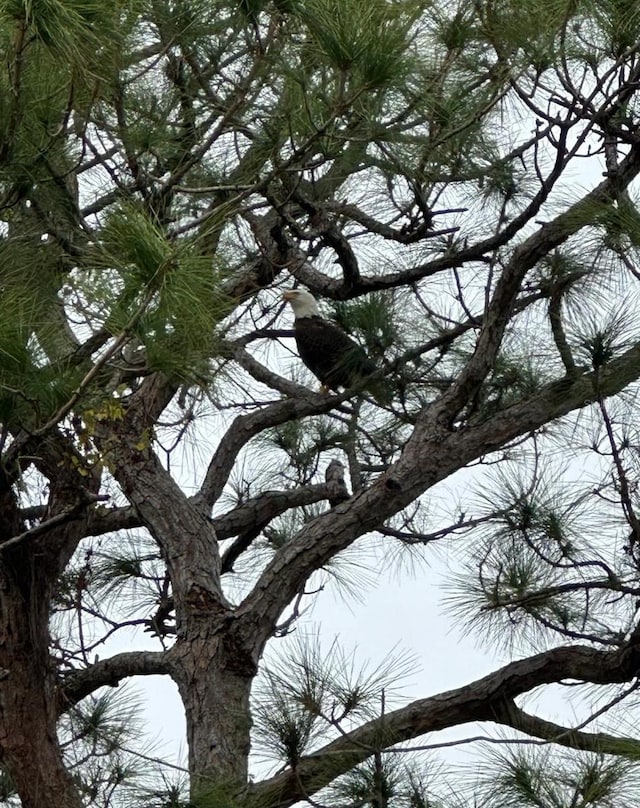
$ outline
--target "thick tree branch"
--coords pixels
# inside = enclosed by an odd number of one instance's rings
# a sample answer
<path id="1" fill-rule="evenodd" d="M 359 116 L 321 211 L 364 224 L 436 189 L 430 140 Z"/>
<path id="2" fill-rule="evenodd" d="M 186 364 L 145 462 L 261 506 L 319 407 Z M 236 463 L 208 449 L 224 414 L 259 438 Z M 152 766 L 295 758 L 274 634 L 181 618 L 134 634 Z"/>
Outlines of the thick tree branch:
<path id="1" fill-rule="evenodd" d="M 220 442 L 209 464 L 200 491 L 192 498 L 196 505 L 205 513 L 209 513 L 222 492 L 227 481 L 239 452 L 253 437 L 265 429 L 276 426 L 291 420 L 296 420 L 313 415 L 317 415 L 327 412 L 347 400 L 350 394 L 333 395 L 317 394 L 302 388 L 305 397 L 290 398 L 275 402 L 247 415 L 238 416 L 227 430 Z"/>
<path id="2" fill-rule="evenodd" d="M 129 431 L 130 423 L 111 423 L 109 434 L 105 435 L 105 445 L 110 445 L 109 453 L 115 464 L 115 478 L 162 550 L 170 571 L 177 613 L 183 619 L 197 591 L 224 611 L 228 606 L 219 580 L 220 562 L 217 539 L 213 526 L 202 511 L 193 504 L 149 447 L 141 448 L 140 440 L 144 441 L 144 434 L 135 429 Z"/>
<path id="3" fill-rule="evenodd" d="M 514 305 L 526 273 L 544 257 L 578 231 L 593 222 L 594 212 L 597 208 L 612 202 L 617 196 L 640 172 L 640 146 L 635 145 L 631 150 L 614 176 L 609 176 L 594 189 L 565 211 L 543 226 L 514 250 L 511 259 L 503 271 L 497 283 L 472 357 L 455 382 L 443 397 L 442 404 L 449 408 L 449 417 L 454 418 L 486 377 L 494 363 L 500 347 L 505 329 L 512 315 Z M 564 166 L 560 153 L 552 177 L 559 176 Z"/>
<path id="4" fill-rule="evenodd" d="M 437 401 L 428 409 L 406 444 L 398 461 L 369 487 L 354 495 L 348 502 L 338 506 L 305 525 L 296 538 L 280 550 L 265 569 L 255 587 L 238 609 L 238 614 L 252 625 L 257 645 L 266 641 L 279 614 L 303 587 L 306 580 L 313 572 L 367 531 L 374 530 L 436 483 L 470 462 L 547 423 L 595 400 L 616 394 L 640 376 L 640 342 L 623 355 L 597 371 L 574 378 L 564 378 L 548 385 L 538 394 L 514 405 L 479 424 L 460 429 L 449 429 L 448 424 L 449 403 Z M 261 623 L 256 625 L 253 616 L 261 613 Z M 238 620 L 235 625 L 239 630 L 244 621 Z"/>
<path id="5" fill-rule="evenodd" d="M 211 519 L 219 541 L 237 535 L 236 541 L 222 554 L 221 569 L 222 574 L 232 571 L 234 562 L 251 546 L 253 541 L 274 518 L 292 508 L 312 504 L 326 499 L 331 507 L 347 499 L 349 495 L 344 482 L 344 469 L 339 461 L 333 459 L 327 468 L 326 483 L 305 486 L 295 489 L 276 491 L 267 491 L 224 515 Z"/>
<path id="6" fill-rule="evenodd" d="M 125 652 L 104 660 L 101 660 L 86 668 L 66 675 L 63 679 L 58 698 L 58 710 L 61 714 L 101 687 L 105 686 L 116 687 L 122 679 L 134 676 L 141 676 L 167 674 L 171 672 L 170 652 L 135 651 L 137 652 Z"/>
<path id="7" fill-rule="evenodd" d="M 530 736 L 539 738 L 550 743 L 557 744 L 573 749 L 593 752 L 597 754 L 607 754 L 630 757 L 635 760 L 640 759 L 640 739 L 625 737 L 618 737 L 600 732 L 590 733 L 556 724 L 530 714 L 521 709 L 512 701 L 505 700 L 502 704 L 496 705 L 494 721 L 522 732 Z"/>
<path id="8" fill-rule="evenodd" d="M 539 686 L 568 679 L 603 684 L 627 681 L 637 675 L 640 649 L 633 649 L 633 663 L 629 664 L 624 654 L 599 651 L 585 646 L 569 646 L 550 650 L 529 658 L 514 662 L 468 685 L 417 701 L 369 722 L 300 760 L 295 769 L 286 771 L 253 787 L 252 791 L 257 800 L 276 808 L 287 808 L 297 801 L 314 794 L 337 777 L 368 758 L 377 750 L 447 728 L 474 721 L 496 721 L 504 712 L 504 703 Z"/>
<path id="9" fill-rule="evenodd" d="M 86 536 L 97 536 L 122 530 L 132 529 L 143 527 L 144 523 L 136 509 L 132 506 L 110 508 L 102 506 L 91 509 L 87 515 L 87 519 Z"/>
<path id="10" fill-rule="evenodd" d="M 78 520 L 89 504 L 98 500 L 106 499 L 106 497 L 97 495 L 90 495 L 81 488 L 76 501 L 70 501 L 68 507 L 20 534 L 7 539 L 0 544 L 0 553 L 21 542 L 27 542 L 37 537 L 51 532 L 55 529 L 70 522 Z M 75 530 L 76 535 L 84 535 L 84 530 Z"/>
<path id="11" fill-rule="evenodd" d="M 238 536 L 235 542 L 222 554 L 221 567 L 222 574 L 231 571 L 234 563 L 266 526 L 277 516 L 292 508 L 311 504 L 337 496 L 338 490 L 334 483 L 323 483 L 287 490 L 267 491 L 222 516 L 211 519 L 219 541 L 233 536 Z"/>
<path id="12" fill-rule="evenodd" d="M 224 343 L 223 349 L 245 370 L 255 379 L 280 393 L 291 397 L 298 398 L 306 396 L 308 388 L 287 379 L 271 370 L 257 360 L 240 344 Z"/>
<path id="13" fill-rule="evenodd" d="M 184 619 L 193 604 L 203 598 L 215 609 L 226 610 L 227 604 L 219 579 L 220 559 L 215 531 L 204 513 L 194 505 L 152 451 L 149 418 L 157 418 L 170 399 L 174 385 L 156 373 L 146 381 L 135 395 L 123 419 L 101 422 L 96 429 L 96 440 L 114 466 L 114 476 L 132 505 L 161 548 L 169 568 L 174 589 L 174 597 L 179 620 Z"/>

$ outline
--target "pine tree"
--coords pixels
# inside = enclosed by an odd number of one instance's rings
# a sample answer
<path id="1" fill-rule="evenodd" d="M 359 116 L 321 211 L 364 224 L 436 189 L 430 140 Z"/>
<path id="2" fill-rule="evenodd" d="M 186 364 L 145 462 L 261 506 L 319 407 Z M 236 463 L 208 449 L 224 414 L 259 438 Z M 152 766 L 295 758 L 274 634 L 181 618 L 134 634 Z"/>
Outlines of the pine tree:
<path id="1" fill-rule="evenodd" d="M 0 11 L 0 411 L 0 794 L 4 804 L 34 808 L 137 805 L 286 808 L 298 802 L 356 808 L 460 808 L 474 804 L 551 808 L 632 805 L 640 801 L 635 695 L 640 664 L 640 525 L 638 428 L 640 229 L 636 179 L 640 171 L 640 12 L 633 0 L 271 0 L 6 0 Z M 510 657 L 504 665 L 458 689 L 403 702 L 394 690 L 412 660 L 402 656 L 370 671 L 336 646 L 327 658 L 312 640 L 264 661 L 273 640 L 294 631 L 304 610 L 332 586 L 354 587 L 345 561 L 365 534 L 379 537 L 381 573 L 406 556 L 427 561 L 442 547 L 454 558 L 445 596 L 452 618 Z M 360 389 L 324 394 L 297 358 L 282 291 L 300 284 L 376 361 L 383 397 Z M 154 780 L 135 753 L 136 710 L 116 686 L 160 674 L 176 683 L 186 714 L 189 776 L 175 782 L 167 769 Z M 509 751 L 483 755 L 482 775 L 463 787 L 433 774 L 424 736 L 476 721 Z M 589 720 L 557 724 L 523 708 L 521 696 L 567 682 L 593 707 Z M 158 642 L 155 648 L 100 656 L 106 638 L 142 626 Z M 250 745 L 275 768 L 259 781 L 249 776 Z"/>

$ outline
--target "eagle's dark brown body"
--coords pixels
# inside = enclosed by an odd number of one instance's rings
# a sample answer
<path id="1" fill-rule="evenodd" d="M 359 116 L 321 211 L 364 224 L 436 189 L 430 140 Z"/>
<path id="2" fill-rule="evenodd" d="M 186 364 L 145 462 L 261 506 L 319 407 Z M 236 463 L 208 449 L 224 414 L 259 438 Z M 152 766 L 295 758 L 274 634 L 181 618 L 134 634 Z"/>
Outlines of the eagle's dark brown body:
<path id="1" fill-rule="evenodd" d="M 294 326 L 296 342 L 300 358 L 325 387 L 336 391 L 340 388 L 349 388 L 361 383 L 376 371 L 376 366 L 367 356 L 363 348 L 354 341 L 336 325 L 318 316 L 296 317 Z"/>
<path id="2" fill-rule="evenodd" d="M 376 365 L 369 359 L 364 349 L 335 324 L 321 317 L 317 302 L 311 293 L 300 289 L 290 289 L 283 294 L 283 299 L 289 302 L 294 311 L 295 319 L 294 327 L 297 346 L 300 357 L 304 363 L 321 382 L 324 388 L 336 391 L 342 388 L 347 389 L 360 386 L 377 370 Z"/>

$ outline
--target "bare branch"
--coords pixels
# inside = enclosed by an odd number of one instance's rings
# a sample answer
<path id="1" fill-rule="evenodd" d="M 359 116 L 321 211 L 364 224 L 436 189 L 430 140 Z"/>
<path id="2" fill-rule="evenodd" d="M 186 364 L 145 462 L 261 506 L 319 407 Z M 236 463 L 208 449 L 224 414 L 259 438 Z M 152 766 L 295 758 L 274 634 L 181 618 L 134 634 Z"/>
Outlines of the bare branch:
<path id="1" fill-rule="evenodd" d="M 209 464 L 201 489 L 193 499 L 197 507 L 208 513 L 221 494 L 239 452 L 249 441 L 263 430 L 286 422 L 324 413 L 341 404 L 349 397 L 349 393 L 338 395 L 317 394 L 296 385 L 298 389 L 304 391 L 304 396 L 286 399 L 270 404 L 251 414 L 238 416 L 227 430 Z"/>
<path id="2" fill-rule="evenodd" d="M 594 206 L 610 203 L 640 172 L 640 146 L 635 146 L 620 166 L 620 171 L 613 177 L 608 177 L 589 193 L 550 222 L 544 225 L 521 245 L 517 247 L 497 283 L 472 358 L 443 398 L 443 404 L 449 411 L 449 417 L 453 418 L 485 378 L 497 355 L 505 328 L 508 322 L 524 276 L 538 261 L 582 228 L 592 223 Z M 552 174 L 535 201 L 541 205 L 560 173 L 564 163 L 559 157 Z"/>
<path id="3" fill-rule="evenodd" d="M 87 491 L 82 491 L 78 501 L 64 510 L 47 519 L 30 529 L 18 535 L 6 540 L 0 544 L 0 553 L 21 542 L 28 541 L 53 529 L 78 518 L 90 503 L 107 500 L 108 496 L 96 495 L 90 495 Z"/>
<path id="4" fill-rule="evenodd" d="M 87 523 L 86 536 L 97 536 L 121 530 L 132 529 L 142 527 L 144 524 L 137 511 L 133 506 L 126 506 L 113 508 L 101 507 L 91 509 L 87 515 Z"/>
<path id="5" fill-rule="evenodd" d="M 448 427 L 449 403 L 445 395 L 428 408 L 405 446 L 399 459 L 368 488 L 357 493 L 349 500 L 305 525 L 296 538 L 280 550 L 263 572 L 255 587 L 238 609 L 238 615 L 244 615 L 265 642 L 279 614 L 301 589 L 312 572 L 369 530 L 374 530 L 388 518 L 397 513 L 430 487 L 457 469 L 520 436 L 530 433 L 552 420 L 594 401 L 598 394 L 604 397 L 615 394 L 640 376 L 640 343 L 596 373 L 587 373 L 575 378 L 565 378 L 548 385 L 537 394 L 514 405 L 477 425 L 458 430 Z M 261 613 L 263 623 L 258 629 L 251 613 Z"/>
<path id="6" fill-rule="evenodd" d="M 501 720 L 505 702 L 544 684 L 569 679 L 601 684 L 608 684 L 630 680 L 635 675 L 632 666 L 628 665 L 621 654 L 600 651 L 584 646 L 569 646 L 550 650 L 529 658 L 511 663 L 470 684 L 429 698 L 421 699 L 369 722 L 300 760 L 293 771 L 288 770 L 253 787 L 253 793 L 258 801 L 263 800 L 274 808 L 287 808 L 307 794 L 312 795 L 336 778 L 372 755 L 380 746 L 389 747 L 428 733 L 470 722 Z M 636 662 L 640 650 L 635 647 Z M 617 739 L 621 747 L 625 739 Z"/>
<path id="7" fill-rule="evenodd" d="M 121 653 L 107 659 L 98 661 L 84 669 L 65 675 L 58 699 L 58 710 L 61 714 L 101 687 L 106 686 L 114 687 L 118 686 L 122 679 L 134 676 L 144 676 L 171 673 L 170 652 L 135 651 Z"/>
<path id="8" fill-rule="evenodd" d="M 506 701 L 502 704 L 496 705 L 494 720 L 512 728 L 525 733 L 530 736 L 539 738 L 547 742 L 561 745 L 572 749 L 588 751 L 598 754 L 609 754 L 630 757 L 636 761 L 640 755 L 640 739 L 628 737 L 614 736 L 601 732 L 588 733 L 576 728 L 565 727 L 532 715 L 519 708 L 513 701 Z"/>
<path id="9" fill-rule="evenodd" d="M 232 571 L 233 565 L 243 552 L 248 549 L 253 541 L 274 518 L 292 508 L 307 505 L 331 498 L 335 495 L 336 487 L 333 483 L 324 483 L 287 490 L 265 492 L 226 514 L 211 520 L 219 540 L 238 535 L 237 540 L 223 553 L 221 561 L 221 570 L 223 574 Z"/>

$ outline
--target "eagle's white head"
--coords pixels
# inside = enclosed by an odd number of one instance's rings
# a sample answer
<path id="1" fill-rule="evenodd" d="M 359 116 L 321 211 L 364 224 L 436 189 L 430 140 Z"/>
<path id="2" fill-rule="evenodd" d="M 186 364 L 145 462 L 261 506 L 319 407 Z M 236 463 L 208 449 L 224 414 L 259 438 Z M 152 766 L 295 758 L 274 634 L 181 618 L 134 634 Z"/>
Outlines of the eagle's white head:
<path id="1" fill-rule="evenodd" d="M 283 299 L 289 302 L 293 310 L 296 319 L 317 316 L 321 316 L 317 302 L 313 295 L 306 291 L 298 289 L 292 289 L 284 292 Z"/>

